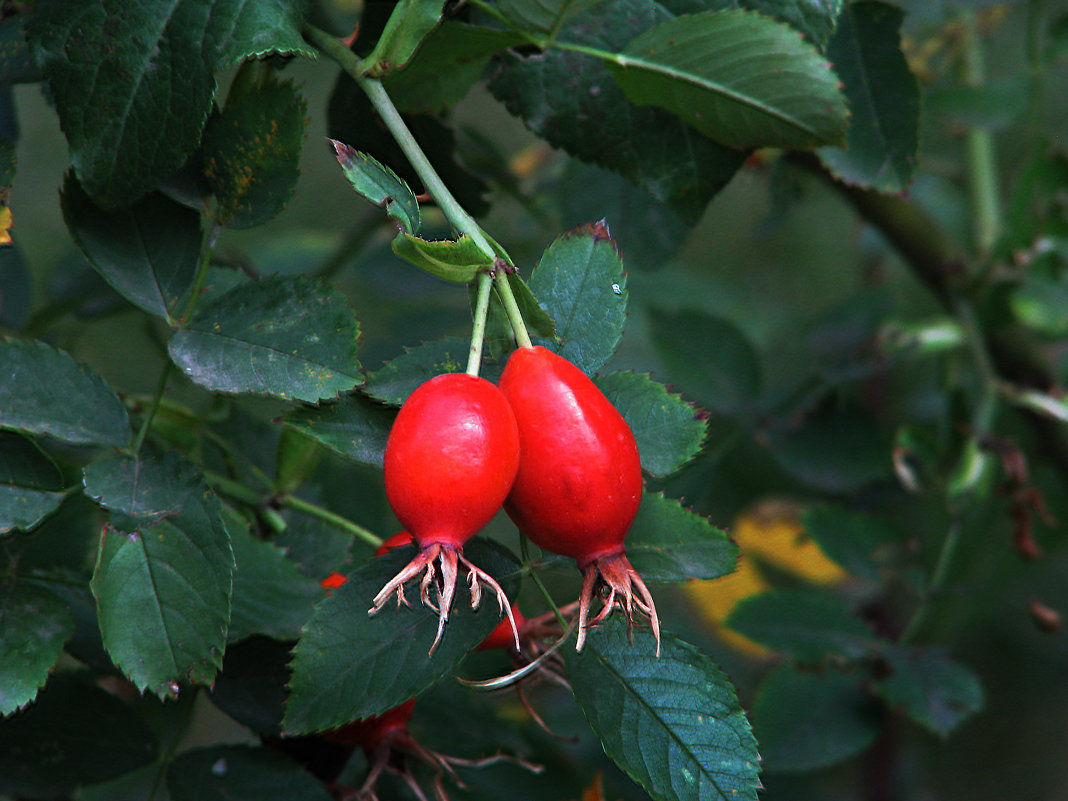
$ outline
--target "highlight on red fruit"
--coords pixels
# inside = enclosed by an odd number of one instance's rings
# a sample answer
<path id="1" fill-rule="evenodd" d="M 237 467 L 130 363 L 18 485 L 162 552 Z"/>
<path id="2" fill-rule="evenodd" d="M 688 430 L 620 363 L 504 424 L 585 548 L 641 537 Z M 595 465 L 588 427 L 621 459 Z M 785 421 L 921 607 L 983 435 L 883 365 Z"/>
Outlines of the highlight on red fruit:
<path id="1" fill-rule="evenodd" d="M 507 614 L 518 648 L 518 637 L 508 597 L 494 579 L 463 556 L 463 544 L 489 522 L 507 497 L 519 466 L 519 436 L 514 415 L 501 390 L 485 379 L 463 373 L 438 375 L 418 387 L 403 404 L 388 436 L 384 457 L 385 488 L 390 507 L 421 549 L 411 561 L 375 595 L 370 614 L 378 613 L 394 593 L 399 604 L 407 603 L 403 586 L 420 575 L 421 601 L 439 614 L 439 626 L 429 652 L 433 653 L 442 636 L 453 601 L 460 565 L 467 569 L 473 609 L 480 603 L 482 584 L 496 595 L 502 614 Z"/>
<path id="2" fill-rule="evenodd" d="M 659 621 L 651 594 L 626 557 L 624 540 L 640 506 L 643 484 L 639 454 L 633 433 L 617 409 L 578 367 L 544 347 L 518 348 L 509 359 L 498 385 L 514 411 L 520 440 L 520 465 L 504 507 L 521 532 L 545 550 L 574 558 L 584 577 L 579 603 L 578 650 L 582 649 L 589 627 L 601 622 L 620 604 L 631 619 L 634 606 L 648 617 L 659 649 Z M 606 584 L 610 594 L 598 614 L 590 621 L 588 611 L 599 585 Z"/>

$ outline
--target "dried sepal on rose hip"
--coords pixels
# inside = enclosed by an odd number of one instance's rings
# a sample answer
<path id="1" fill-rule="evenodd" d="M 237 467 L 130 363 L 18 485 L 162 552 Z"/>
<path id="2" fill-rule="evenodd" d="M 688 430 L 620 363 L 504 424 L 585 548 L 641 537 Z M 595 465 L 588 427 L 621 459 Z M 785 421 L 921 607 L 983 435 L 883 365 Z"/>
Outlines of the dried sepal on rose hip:
<path id="1" fill-rule="evenodd" d="M 399 604 L 406 603 L 404 584 L 420 575 L 420 600 L 439 614 L 439 626 L 429 653 L 433 653 L 442 636 L 452 604 L 460 567 L 466 568 L 473 609 L 480 604 L 482 584 L 496 595 L 502 614 L 508 615 L 517 645 L 519 641 L 508 598 L 496 581 L 463 556 L 463 544 L 488 523 L 504 502 L 519 467 L 518 429 L 510 406 L 498 388 L 485 379 L 463 373 L 449 373 L 431 379 L 418 387 L 403 404 L 387 438 L 384 459 L 385 490 L 390 507 L 421 549 L 411 562 L 383 587 L 374 598 L 370 614 L 378 613 L 395 592 Z"/>
<path id="2" fill-rule="evenodd" d="M 579 601 L 578 651 L 582 649 L 589 628 L 604 620 L 618 604 L 632 623 L 634 607 L 647 615 L 659 649 L 660 639 L 659 621 L 652 596 L 626 556 L 624 540 L 640 506 L 643 484 L 637 445 L 632 431 L 616 408 L 580 369 L 564 358 L 540 346 L 518 348 L 509 359 L 498 385 L 514 411 L 519 431 L 521 462 L 504 508 L 523 534 L 547 551 L 575 558 L 584 578 Z M 595 618 L 589 619 L 594 594 L 603 583 L 610 593 Z"/>

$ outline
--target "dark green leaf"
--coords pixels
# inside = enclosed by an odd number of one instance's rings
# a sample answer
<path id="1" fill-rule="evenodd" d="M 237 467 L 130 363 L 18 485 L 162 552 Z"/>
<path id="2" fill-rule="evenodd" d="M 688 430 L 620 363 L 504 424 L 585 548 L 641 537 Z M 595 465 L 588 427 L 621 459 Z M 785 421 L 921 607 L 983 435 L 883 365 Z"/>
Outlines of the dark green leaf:
<path id="1" fill-rule="evenodd" d="M 286 758 L 273 749 L 243 745 L 217 745 L 187 751 L 177 757 L 167 770 L 167 785 L 173 801 L 331 801 L 332 797 L 324 785 L 300 765 Z"/>
<path id="2" fill-rule="evenodd" d="M 378 370 L 369 374 L 361 391 L 373 398 L 387 404 L 399 406 L 420 385 L 436 375 L 453 372 L 461 372 L 465 369 L 470 345 L 467 341 L 454 337 L 446 337 L 411 348 L 405 348 L 405 352 Z"/>
<path id="3" fill-rule="evenodd" d="M 61 503 L 64 497 L 62 476 L 56 464 L 31 440 L 13 432 L 0 431 L 0 535 L 17 528 L 27 530 L 38 523 Z"/>
<path id="4" fill-rule="evenodd" d="M 187 327 L 175 333 L 168 346 L 171 357 L 195 382 L 213 391 L 269 395 L 283 399 L 315 401 L 336 396 L 360 383 L 360 366 L 355 353 L 360 327 L 344 295 L 315 281 L 298 277 L 272 277 L 239 286 L 201 305 Z"/>
<path id="5" fill-rule="evenodd" d="M 854 616 L 845 602 L 836 596 L 809 590 L 773 590 L 748 597 L 735 606 L 725 623 L 731 629 L 767 647 L 788 652 L 800 661 L 814 663 L 828 656 L 835 656 L 856 659 L 867 655 L 879 646 L 874 634 L 861 620 Z"/>
<path id="6" fill-rule="evenodd" d="M 0 284 L 3 288 L 0 298 L 0 326 L 16 331 L 22 330 L 30 315 L 33 299 L 33 293 L 29 273 L 25 261 L 19 248 L 13 244 L 0 248 Z"/>
<path id="7" fill-rule="evenodd" d="M 381 467 L 383 460 L 385 445 L 396 412 L 379 404 L 360 394 L 351 393 L 341 397 L 338 401 L 320 406 L 296 409 L 287 414 L 284 420 L 285 424 L 299 431 L 338 453 L 357 462 Z"/>
<path id="8" fill-rule="evenodd" d="M 30 342 L 0 338 L 0 374 L 5 377 L 0 383 L 0 426 L 53 437 L 74 444 L 126 445 L 130 435 L 128 414 L 121 401 L 99 376 L 76 362 L 67 354 L 41 342 Z"/>
<path id="9" fill-rule="evenodd" d="M 14 84 L 36 82 L 41 80 L 42 76 L 34 60 L 28 43 L 25 38 L 24 21 L 20 15 L 14 15 L 0 22 L 0 85 L 8 86 Z"/>
<path id="10" fill-rule="evenodd" d="M 249 61 L 244 64 L 232 83 L 222 112 L 210 118 L 205 129 L 203 143 L 204 174 L 217 201 L 216 218 L 225 225 L 234 228 L 248 228 L 267 222 L 283 210 L 295 187 L 299 174 L 299 160 L 305 134 L 307 105 L 292 82 L 278 80 L 276 71 L 262 63 Z"/>
<path id="11" fill-rule="evenodd" d="M 100 782 L 128 772 L 153 760 L 158 752 L 156 738 L 136 713 L 116 696 L 88 683 L 82 683 L 67 677 L 55 677 L 28 708 L 0 721 L 0 792 L 26 798 L 66 798 L 77 785 Z"/>
<path id="12" fill-rule="evenodd" d="M 329 140 L 335 149 L 338 161 L 348 179 L 359 194 L 375 204 L 384 207 L 388 215 L 396 219 L 408 233 L 418 233 L 421 227 L 421 219 L 418 201 L 407 183 L 392 170 L 370 156 L 336 140 Z"/>
<path id="13" fill-rule="evenodd" d="M 892 672 L 890 676 L 876 685 L 878 692 L 890 705 L 900 708 L 910 719 L 939 736 L 946 737 L 964 721 L 982 709 L 984 704 L 984 692 L 979 678 L 969 669 L 937 650 L 929 649 L 894 649 L 886 654 Z"/>
<path id="14" fill-rule="evenodd" d="M 834 31 L 840 14 L 845 4 L 845 0 L 745 0 L 740 3 L 732 3 L 749 9 L 766 13 L 789 24 L 798 30 L 822 49 Z"/>
<path id="15" fill-rule="evenodd" d="M 678 501 L 664 497 L 661 493 L 645 492 L 636 517 L 626 537 L 626 546 L 628 557 L 639 574 L 646 582 L 676 582 L 694 579 L 713 579 L 734 571 L 738 556 L 738 548 L 723 531 L 715 527 L 705 518 L 683 507 Z"/>
<path id="16" fill-rule="evenodd" d="M 416 554 L 414 548 L 399 548 L 370 561 L 349 575 L 348 581 L 319 604 L 294 652 L 291 693 L 286 712 L 285 729 L 293 734 L 319 731 L 383 712 L 411 698 L 452 673 L 468 652 L 490 633 L 501 617 L 493 598 L 485 595 L 477 613 L 471 611 L 462 579 L 443 638 L 432 656 L 428 655 L 438 624 L 437 614 L 416 601 L 411 607 L 389 604 L 373 617 L 367 614 L 374 595 Z M 513 556 L 494 542 L 475 539 L 465 544 L 465 556 L 500 581 L 514 574 L 517 566 Z M 510 596 L 514 596 L 514 580 L 503 585 Z"/>
<path id="17" fill-rule="evenodd" d="M 838 28 L 828 46 L 827 53 L 843 83 L 851 114 L 848 136 L 844 147 L 823 148 L 818 152 L 823 162 L 838 179 L 846 183 L 885 192 L 900 193 L 908 189 L 917 161 L 919 114 L 919 87 L 907 64 L 900 45 L 900 29 L 905 11 L 888 4 L 866 0 L 847 4 L 839 18 Z"/>
<path id="18" fill-rule="evenodd" d="M 457 240 L 436 240 L 430 241 L 402 232 L 391 242 L 394 253 L 425 272 L 452 283 L 468 284 L 493 264 L 493 258 L 486 255 L 470 237 L 462 236 Z"/>
<path id="19" fill-rule="evenodd" d="M 664 361 L 673 384 L 705 406 L 719 413 L 737 415 L 752 411 L 762 383 L 759 355 L 743 332 L 726 320 L 695 311 L 667 312 L 650 309 L 651 338 Z"/>
<path id="20" fill-rule="evenodd" d="M 215 94 L 214 68 L 235 64 L 244 57 L 274 52 L 315 54 L 301 39 L 299 5 L 281 0 L 249 4 L 240 0 L 207 0 L 198 3 L 151 0 L 135 4 L 96 4 L 87 7 L 78 0 L 45 0 L 36 4 L 27 22 L 27 34 L 37 62 L 49 82 L 77 176 L 90 196 L 104 207 L 115 208 L 134 200 L 182 165 L 197 146 Z"/>
<path id="21" fill-rule="evenodd" d="M 431 114 L 440 112 L 458 103 L 479 79 L 492 54 L 522 42 L 522 37 L 513 32 L 481 27 L 447 19 L 427 36 L 413 58 L 403 69 L 389 74 L 384 81 L 384 86 L 396 106 L 403 112 Z"/>
<path id="22" fill-rule="evenodd" d="M 74 620 L 70 608 L 62 599 L 43 587 L 23 581 L 13 580 L 0 583 L 0 716 L 7 715 L 34 700 L 39 688 L 44 685 L 66 642 L 74 632 Z"/>
<path id="23" fill-rule="evenodd" d="M 423 40 L 435 27 L 440 19 L 444 0 L 398 0 L 373 50 L 362 62 L 364 72 L 373 77 L 380 77 L 406 65 Z"/>
<path id="24" fill-rule="evenodd" d="M 282 431 L 279 438 L 277 455 L 275 465 L 275 475 L 274 486 L 277 491 L 284 493 L 294 492 L 312 477 L 321 462 L 323 450 L 318 441 L 293 428 L 289 428 Z"/>
<path id="25" fill-rule="evenodd" d="M 101 633 L 109 655 L 140 690 L 149 689 L 161 696 L 176 693 L 179 681 L 211 682 L 222 659 L 230 613 L 234 558 L 218 500 L 208 490 L 196 468 L 169 451 L 161 457 L 133 458 L 122 454 L 86 467 L 86 492 L 115 513 L 102 535 L 91 587 L 97 600 Z"/>
<path id="26" fill-rule="evenodd" d="M 859 685 L 859 677 L 852 677 L 835 672 L 817 673 L 802 673 L 782 664 L 767 676 L 758 690 L 752 710 L 752 723 L 760 744 L 766 770 L 770 772 L 797 772 L 814 770 L 836 764 L 859 754 L 872 745 L 880 730 L 878 707 Z"/>
<path id="27" fill-rule="evenodd" d="M 280 736 L 289 675 L 288 664 L 292 644 L 258 636 L 231 645 L 227 649 L 222 669 L 209 693 L 213 702 L 230 717 L 261 735 Z"/>
<path id="28" fill-rule="evenodd" d="M 699 452 L 707 431 L 707 421 L 701 412 L 679 395 L 669 392 L 665 386 L 653 380 L 649 375 L 630 372 L 617 372 L 594 380 L 598 387 L 621 413 L 637 439 L 643 470 L 656 477 L 667 476 L 694 458 Z"/>
<path id="29" fill-rule="evenodd" d="M 657 801 L 722 801 L 757 798 L 759 763 L 756 744 L 730 681 L 707 656 L 669 632 L 663 632 L 660 657 L 655 656 L 655 642 L 647 631 L 638 632 L 630 643 L 626 623 L 615 617 L 592 631 L 582 653 L 566 652 L 568 672 L 574 695 L 609 757 Z"/>
<path id="30" fill-rule="evenodd" d="M 723 10 L 692 14 L 664 22 L 632 40 L 610 67 L 630 101 L 639 105 L 653 105 L 671 111 L 713 140 L 737 149 L 767 146 L 801 148 L 834 143 L 844 138 L 849 114 L 836 76 L 816 49 L 792 29 L 762 15 L 740 10 Z"/>
<path id="31" fill-rule="evenodd" d="M 1025 278 L 1012 292 L 1010 302 L 1014 314 L 1021 323 L 1037 332 L 1050 337 L 1062 337 L 1068 334 L 1068 316 L 1064 312 L 1068 305 L 1068 281 L 1062 278 L 1058 280 L 1031 275 Z"/>
<path id="32" fill-rule="evenodd" d="M 712 142 L 673 114 L 655 107 L 634 107 L 602 61 L 575 52 L 551 51 L 527 55 L 510 53 L 502 58 L 501 66 L 488 86 L 511 113 L 521 118 L 532 131 L 553 145 L 583 160 L 616 171 L 670 207 L 691 225 L 697 221 L 709 199 L 729 181 L 746 156 Z M 664 6 L 648 0 L 606 0 L 592 13 L 581 14 L 564 27 L 560 39 L 617 53 L 638 34 L 674 16 Z"/>
<path id="33" fill-rule="evenodd" d="M 199 214 L 158 193 L 148 194 L 133 205 L 118 211 L 103 211 L 87 196 L 72 174 L 68 174 L 61 197 L 64 219 L 75 241 L 92 266 L 119 294 L 144 311 L 172 322 L 192 284 L 199 259 L 201 235 Z"/>
<path id="34" fill-rule="evenodd" d="M 822 552 L 852 575 L 878 582 L 881 578 L 878 555 L 879 550 L 898 542 L 900 538 L 886 519 L 871 514 L 850 511 L 841 507 L 827 505 L 816 507 L 806 512 L 801 520 L 806 535 L 816 542 Z"/>
<path id="35" fill-rule="evenodd" d="M 621 255 L 604 222 L 583 226 L 559 237 L 547 249 L 529 279 L 529 287 L 554 322 L 559 341 L 553 348 L 588 374 L 594 374 L 614 352 L 621 338 L 626 315 L 627 296 L 625 275 Z"/>
<path id="36" fill-rule="evenodd" d="M 281 547 L 253 538 L 246 523 L 231 511 L 225 513 L 226 530 L 229 534 L 235 562 L 232 603 L 228 639 L 233 642 L 258 633 L 281 640 L 296 640 L 301 628 L 311 616 L 314 605 L 324 594 L 319 582 L 302 576 L 295 563 L 289 561 Z"/>
<path id="37" fill-rule="evenodd" d="M 530 335 L 556 340 L 556 331 L 554 321 L 533 293 L 527 282 L 523 280 L 517 272 L 507 274 L 508 283 Z M 501 329 L 509 332 L 504 336 L 508 341 L 513 341 L 513 333 L 506 317 L 496 281 L 493 286 L 493 293 L 491 297 L 490 312 L 491 317 L 496 314 L 501 324 Z"/>
<path id="38" fill-rule="evenodd" d="M 493 4 L 511 23 L 523 30 L 546 33 L 558 29 L 569 19 L 593 8 L 599 4 L 602 0 L 498 0 Z"/>

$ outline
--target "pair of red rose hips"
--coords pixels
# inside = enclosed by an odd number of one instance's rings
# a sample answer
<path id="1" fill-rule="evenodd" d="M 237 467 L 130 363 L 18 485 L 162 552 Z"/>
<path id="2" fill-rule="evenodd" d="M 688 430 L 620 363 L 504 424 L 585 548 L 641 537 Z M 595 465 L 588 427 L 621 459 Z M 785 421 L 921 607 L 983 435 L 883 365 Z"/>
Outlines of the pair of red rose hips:
<path id="1" fill-rule="evenodd" d="M 489 522 L 501 505 L 523 533 L 545 550 L 574 558 L 583 574 L 577 647 L 581 650 L 588 628 L 606 617 L 618 602 L 630 613 L 634 605 L 648 616 L 659 647 L 659 623 L 651 595 L 625 555 L 624 538 L 640 505 L 643 481 L 635 437 L 620 414 L 586 375 L 571 362 L 542 347 L 521 347 L 512 354 L 497 386 L 482 378 L 459 373 L 436 376 L 419 387 L 402 406 L 388 439 L 385 454 L 385 489 L 392 509 L 420 547 L 420 553 L 377 594 L 371 612 L 377 612 L 395 591 L 403 601 L 403 585 L 423 572 L 421 600 L 439 612 L 438 633 L 431 650 L 437 645 L 448 617 L 460 564 L 467 568 L 474 607 L 479 601 L 481 582 L 496 594 L 502 612 L 512 617 L 509 601 L 492 577 L 463 558 L 462 545 Z M 610 591 L 601 612 L 590 622 L 589 609 L 600 579 Z"/>

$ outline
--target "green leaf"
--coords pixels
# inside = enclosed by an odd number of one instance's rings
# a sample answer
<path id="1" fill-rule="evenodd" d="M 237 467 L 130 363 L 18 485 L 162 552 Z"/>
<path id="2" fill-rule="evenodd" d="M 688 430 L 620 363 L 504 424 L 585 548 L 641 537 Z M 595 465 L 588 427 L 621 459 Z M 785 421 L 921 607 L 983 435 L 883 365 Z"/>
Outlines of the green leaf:
<path id="1" fill-rule="evenodd" d="M 360 327 L 344 295 L 313 280 L 297 277 L 271 277 L 239 286 L 202 304 L 186 327 L 174 334 L 168 346 L 171 357 L 195 382 L 211 390 L 228 393 L 248 393 L 308 401 L 334 397 L 360 383 L 360 366 L 355 353 Z"/>
<path id="2" fill-rule="evenodd" d="M 397 107 L 401 112 L 431 114 L 438 113 L 458 103 L 477 82 L 493 54 L 521 43 L 523 38 L 515 32 L 482 27 L 446 19 L 426 37 L 412 59 L 404 68 L 389 74 L 384 80 L 384 86 Z"/>
<path id="3" fill-rule="evenodd" d="M 738 5 L 745 8 L 766 13 L 790 25 L 798 30 L 822 49 L 833 33 L 846 0 L 746 0 Z"/>
<path id="4" fill-rule="evenodd" d="M 538 336 L 554 340 L 556 339 L 556 331 L 554 322 L 546 310 L 534 295 L 527 282 L 523 280 L 516 271 L 506 275 L 514 298 L 529 332 L 533 336 Z M 494 282 L 489 312 L 491 321 L 495 319 L 504 339 L 509 343 L 509 349 L 514 341 L 513 333 L 501 300 L 497 283 Z M 472 300 L 473 306 L 476 292 L 472 291 Z M 491 327 L 488 323 L 487 330 Z"/>
<path id="5" fill-rule="evenodd" d="M 173 801 L 330 801 L 333 797 L 319 780 L 300 765 L 283 756 L 275 749 L 242 745 L 216 745 L 186 751 L 176 758 L 167 770 L 167 786 Z"/>
<path id="6" fill-rule="evenodd" d="M 636 438 L 643 469 L 652 476 L 663 477 L 672 473 L 697 456 L 707 431 L 707 421 L 700 411 L 679 395 L 669 392 L 667 387 L 653 380 L 649 375 L 630 372 L 618 372 L 595 379 L 595 383 L 623 416 Z"/>
<path id="7" fill-rule="evenodd" d="M 766 591 L 743 599 L 733 610 L 725 622 L 729 628 L 767 647 L 788 652 L 801 662 L 816 663 L 829 656 L 860 659 L 880 647 L 873 632 L 852 613 L 845 601 L 833 595 L 810 590 L 783 590 Z"/>
<path id="8" fill-rule="evenodd" d="M 892 706 L 898 707 L 912 720 L 940 737 L 946 737 L 964 721 L 981 710 L 984 705 L 984 692 L 980 680 L 972 671 L 936 649 L 893 649 L 886 654 L 892 674 L 876 685 L 877 692 Z"/>
<path id="9" fill-rule="evenodd" d="M 529 287 L 554 322 L 559 342 L 550 347 L 589 374 L 595 373 L 613 354 L 620 341 L 626 316 L 627 297 L 625 276 L 621 254 L 604 221 L 580 227 L 557 238 L 545 252 L 529 279 Z"/>
<path id="10" fill-rule="evenodd" d="M 201 242 L 200 215 L 159 193 L 151 193 L 130 206 L 117 211 L 103 211 L 87 196 L 73 175 L 68 173 L 61 197 L 64 219 L 76 243 L 92 266 L 114 290 L 143 311 L 171 322 L 192 285 L 198 264 Z"/>
<path id="11" fill-rule="evenodd" d="M 0 720 L 0 793 L 27 798 L 66 798 L 79 785 L 97 783 L 126 773 L 155 759 L 158 751 L 156 737 L 134 710 L 115 695 L 86 682 L 58 675 L 46 687 L 32 705 L 10 717 Z"/>
<path id="12" fill-rule="evenodd" d="M 231 85 L 223 111 L 208 120 L 203 139 L 204 174 L 217 202 L 216 219 L 230 228 L 248 228 L 267 222 L 283 210 L 294 190 L 299 176 L 299 161 L 305 135 L 307 104 L 293 83 L 279 80 L 276 70 L 261 62 L 249 62 L 242 66 Z"/>
<path id="13" fill-rule="evenodd" d="M 314 474 L 321 462 L 323 450 L 318 441 L 293 428 L 287 428 L 282 431 L 279 438 L 275 467 L 274 487 L 278 492 L 285 493 L 294 492 L 307 482 Z"/>
<path id="14" fill-rule="evenodd" d="M 263 637 L 253 637 L 228 646 L 222 669 L 208 695 L 218 708 L 239 723 L 248 727 L 258 734 L 276 737 L 282 735 L 281 726 L 289 676 L 288 664 L 292 644 Z"/>
<path id="15" fill-rule="evenodd" d="M 8 86 L 21 83 L 33 83 L 42 80 L 42 76 L 36 65 L 29 45 L 25 38 L 24 19 L 17 14 L 0 22 L 0 85 Z"/>
<path id="16" fill-rule="evenodd" d="M 180 681 L 210 683 L 221 663 L 230 612 L 234 558 L 218 500 L 211 494 L 196 468 L 170 451 L 159 457 L 136 458 L 120 455 L 88 465 L 85 471 L 86 493 L 114 512 L 101 537 L 97 561 L 91 585 L 98 604 L 100 628 L 108 654 L 141 691 L 148 689 L 161 696 L 174 695 Z"/>
<path id="17" fill-rule="evenodd" d="M 493 4 L 511 23 L 523 30 L 544 33 L 559 29 L 567 20 L 599 5 L 602 0 L 498 0 Z"/>
<path id="18" fill-rule="evenodd" d="M 368 375 L 365 383 L 361 388 L 362 392 L 383 403 L 398 406 L 421 384 L 439 374 L 454 372 L 462 372 L 465 368 L 470 345 L 468 341 L 455 337 L 446 337 L 411 348 L 405 348 L 405 352 L 378 370 Z"/>
<path id="19" fill-rule="evenodd" d="M 440 0 L 398 0 L 373 50 L 362 62 L 366 74 L 372 77 L 379 78 L 407 64 L 424 39 L 437 25 L 440 19 L 444 2 Z"/>
<path id="20" fill-rule="evenodd" d="M 284 419 L 286 425 L 314 439 L 323 445 L 353 461 L 378 467 L 382 466 L 386 441 L 395 416 L 395 411 L 379 404 L 360 394 L 352 393 L 343 396 L 335 402 L 315 407 L 300 408 L 289 412 Z"/>
<path id="21" fill-rule="evenodd" d="M 761 390 L 762 379 L 759 354 L 744 333 L 728 321 L 696 311 L 669 312 L 650 309 L 651 338 L 662 358 L 674 385 L 679 386 L 683 392 L 708 408 L 725 415 L 738 415 L 751 411 Z"/>
<path id="22" fill-rule="evenodd" d="M 683 507 L 679 501 L 664 497 L 662 493 L 645 492 L 637 515 L 626 537 L 626 547 L 629 560 L 646 582 L 678 582 L 693 579 L 713 579 L 734 571 L 738 556 L 738 548 L 721 529 L 714 526 L 705 518 Z"/>
<path id="23" fill-rule="evenodd" d="M 62 651 L 64 645 L 74 632 L 74 620 L 71 610 L 63 600 L 45 588 L 24 581 L 13 580 L 0 583 L 0 716 L 8 715 L 32 701 L 43 686 Z"/>
<path id="24" fill-rule="evenodd" d="M 348 179 L 359 194 L 375 204 L 384 207 L 388 215 L 396 219 L 407 233 L 418 233 L 421 227 L 421 219 L 418 201 L 407 183 L 392 170 L 365 153 L 360 152 L 341 142 L 331 139 L 339 163 Z"/>
<path id="25" fill-rule="evenodd" d="M 144 194 L 162 179 L 181 167 L 198 145 L 215 93 L 214 69 L 238 63 L 242 58 L 274 52 L 316 54 L 300 37 L 300 5 L 282 0 L 251 4 L 238 0 L 148 0 L 134 4 L 85 4 L 77 0 L 47 0 L 37 3 L 27 22 L 27 34 L 37 62 L 49 83 L 76 174 L 89 195 L 104 208 L 118 208 Z"/>
<path id="26" fill-rule="evenodd" d="M 488 87 L 507 109 L 549 144 L 583 160 L 617 172 L 672 208 L 690 225 L 697 223 L 709 199 L 731 179 L 746 155 L 712 142 L 673 114 L 658 108 L 633 106 L 602 60 L 572 52 L 552 50 L 529 54 L 507 53 Z M 617 53 L 636 35 L 673 16 L 663 5 L 649 0 L 606 0 L 592 13 L 581 14 L 563 27 L 560 40 Z"/>
<path id="27" fill-rule="evenodd" d="M 22 330 L 29 318 L 33 300 L 33 291 L 28 269 L 21 252 L 17 246 L 13 244 L 0 249 L 0 286 L 4 286 L 4 291 L 0 298 L 0 326 L 15 331 Z"/>
<path id="28" fill-rule="evenodd" d="M 493 265 L 493 258 L 487 256 L 470 237 L 462 236 L 457 240 L 425 240 L 402 231 L 392 242 L 392 248 L 394 253 L 425 272 L 452 283 L 469 284 L 481 273 Z"/>
<path id="29" fill-rule="evenodd" d="M 1029 274 L 1015 289 L 1010 296 L 1010 304 L 1015 317 L 1026 326 L 1043 335 L 1050 337 L 1062 337 L 1068 334 L 1068 315 L 1063 314 L 1068 305 L 1068 280 L 1063 279 L 1057 280 Z"/>
<path id="30" fill-rule="evenodd" d="M 0 535 L 17 528 L 29 530 L 57 508 L 65 497 L 63 477 L 54 461 L 31 440 L 16 433 L 0 431 Z"/>
<path id="31" fill-rule="evenodd" d="M 646 630 L 636 633 L 631 644 L 625 622 L 615 617 L 592 631 L 582 653 L 566 652 L 568 674 L 575 697 L 608 756 L 657 801 L 722 801 L 757 798 L 759 763 L 756 742 L 729 680 L 704 653 L 669 632 L 663 632 L 660 657 L 655 656 L 655 641 Z"/>
<path id="32" fill-rule="evenodd" d="M 348 581 L 319 604 L 294 652 L 291 694 L 285 715 L 285 729 L 290 733 L 306 733 L 335 727 L 351 721 L 383 712 L 416 695 L 453 672 L 466 655 L 491 632 L 501 617 L 493 598 L 484 596 L 477 613 L 470 610 L 462 579 L 443 638 L 432 656 L 427 654 L 438 625 L 437 615 L 417 601 L 410 607 L 389 604 L 374 616 L 367 615 L 373 596 L 416 554 L 414 548 L 398 548 L 361 566 L 348 577 Z M 511 554 L 494 542 L 476 539 L 468 542 L 464 549 L 466 557 L 500 581 L 514 575 L 517 565 Z M 501 585 L 513 597 L 514 581 Z"/>
<path id="33" fill-rule="evenodd" d="M 821 148 L 818 155 L 835 177 L 848 184 L 890 193 L 904 192 L 909 186 L 916 166 L 919 131 L 919 88 L 900 48 L 900 29 L 905 11 L 885 3 L 866 1 L 847 4 L 840 17 L 838 28 L 828 46 L 827 53 L 843 83 L 851 114 L 846 146 Z"/>
<path id="34" fill-rule="evenodd" d="M 878 582 L 881 577 L 878 551 L 901 540 L 887 519 L 871 514 L 852 511 L 836 506 L 825 505 L 813 508 L 803 514 L 802 523 L 806 535 L 816 542 L 822 552 L 852 575 Z"/>
<path id="35" fill-rule="evenodd" d="M 760 743 L 766 771 L 771 772 L 807 772 L 839 763 L 864 751 L 873 744 L 880 730 L 878 707 L 858 684 L 858 678 L 835 672 L 817 673 L 801 673 L 784 664 L 772 671 L 759 687 L 752 709 L 752 724 Z"/>
<path id="36" fill-rule="evenodd" d="M 121 401 L 100 377 L 65 353 L 54 349 L 45 343 L 0 338 L 0 374 L 5 377 L 0 383 L 0 427 L 47 435 L 72 444 L 95 444 L 122 447 L 128 443 L 130 434 L 128 414 Z"/>
<path id="37" fill-rule="evenodd" d="M 733 148 L 772 147 L 801 148 L 834 143 L 845 137 L 849 114 L 835 75 L 817 50 L 792 29 L 762 15 L 740 10 L 723 10 L 687 15 L 662 23 L 631 41 L 609 67 L 631 102 L 640 105 L 653 105 L 671 111 L 713 140 Z"/>
<path id="38" fill-rule="evenodd" d="M 234 554 L 235 564 L 231 613 L 228 638 L 231 642 L 243 639 L 254 634 L 261 634 L 281 640 L 296 640 L 301 628 L 311 616 L 314 605 L 324 594 L 319 582 L 302 576 L 295 563 L 287 559 L 283 549 L 253 537 L 246 522 L 230 510 L 226 510 L 224 519 Z"/>

